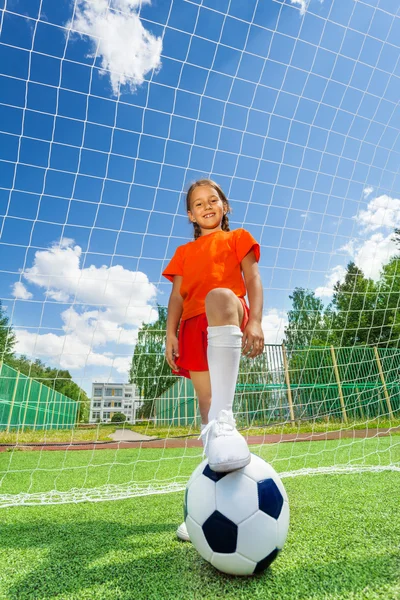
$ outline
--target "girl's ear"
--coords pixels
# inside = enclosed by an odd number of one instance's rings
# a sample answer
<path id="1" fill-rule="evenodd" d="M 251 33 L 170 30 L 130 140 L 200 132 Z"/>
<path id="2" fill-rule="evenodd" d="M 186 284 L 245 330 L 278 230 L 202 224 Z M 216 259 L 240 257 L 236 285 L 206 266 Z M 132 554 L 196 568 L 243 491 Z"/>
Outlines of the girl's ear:
<path id="1" fill-rule="evenodd" d="M 188 216 L 190 221 L 193 223 L 197 222 L 196 221 L 195 218 L 192 213 L 191 211 L 187 211 Z"/>

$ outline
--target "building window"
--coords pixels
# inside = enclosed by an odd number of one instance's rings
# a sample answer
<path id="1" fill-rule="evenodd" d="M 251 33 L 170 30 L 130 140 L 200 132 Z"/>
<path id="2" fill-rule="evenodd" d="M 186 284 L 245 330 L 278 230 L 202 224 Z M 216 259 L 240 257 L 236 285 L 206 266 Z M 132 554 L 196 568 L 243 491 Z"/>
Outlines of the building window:
<path id="1" fill-rule="evenodd" d="M 122 388 L 117 388 L 107 387 L 109 388 L 105 388 L 105 395 L 108 396 L 113 396 L 122 397 Z"/>
<path id="2" fill-rule="evenodd" d="M 101 407 L 101 402 L 93 402 L 93 408 L 97 408 Z"/>
<path id="3" fill-rule="evenodd" d="M 95 387 L 94 390 L 94 396 L 102 396 L 102 389 L 104 388 L 99 387 Z"/>
<path id="4" fill-rule="evenodd" d="M 108 402 L 104 402 L 104 407 L 106 408 L 110 408 L 112 405 L 111 401 L 106 401 Z"/>
<path id="5" fill-rule="evenodd" d="M 92 419 L 96 419 L 100 418 L 100 412 L 93 412 L 92 415 Z"/>
<path id="6" fill-rule="evenodd" d="M 130 393 L 125 393 L 125 398 L 131 398 L 132 396 L 132 394 Z"/>

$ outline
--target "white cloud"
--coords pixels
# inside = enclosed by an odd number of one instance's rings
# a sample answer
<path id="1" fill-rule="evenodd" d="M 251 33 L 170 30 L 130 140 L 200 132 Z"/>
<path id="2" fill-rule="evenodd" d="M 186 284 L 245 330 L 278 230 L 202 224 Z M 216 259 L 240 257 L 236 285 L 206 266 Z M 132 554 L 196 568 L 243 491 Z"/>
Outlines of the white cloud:
<path id="1" fill-rule="evenodd" d="M 108 267 L 104 266 L 100 267 L 90 266 L 81 268 L 80 264 L 82 249 L 70 241 L 69 245 L 60 246 L 56 244 L 47 250 L 37 251 L 34 258 L 33 266 L 24 270 L 23 277 L 27 282 L 45 288 L 47 296 L 54 300 L 94 306 L 98 307 L 100 312 L 98 318 L 121 324 L 123 323 L 138 327 L 144 321 L 150 320 L 154 315 L 153 309 L 148 303 L 156 297 L 156 288 L 148 279 L 146 273 L 127 270 L 119 265 Z"/>
<path id="2" fill-rule="evenodd" d="M 47 290 L 45 293 L 47 298 L 50 299 L 54 300 L 58 302 L 68 302 L 69 298 L 69 295 L 64 292 L 60 291 L 52 290 Z"/>
<path id="3" fill-rule="evenodd" d="M 82 254 L 81 247 L 73 245 L 73 240 L 64 240 L 62 244 L 35 253 L 32 267 L 26 269 L 22 274 L 26 281 L 44 289 L 47 298 L 62 302 L 70 302 L 74 304 L 60 313 L 63 334 L 47 333 L 38 333 L 16 328 L 17 350 L 20 354 L 47 359 L 65 369 L 82 369 L 88 366 L 109 367 L 115 369 L 118 373 L 126 375 L 130 365 L 133 347 L 137 339 L 138 329 L 143 322 L 148 322 L 157 318 L 157 312 L 151 304 L 156 295 L 156 289 L 144 273 L 130 271 L 118 265 L 111 267 L 82 267 L 80 263 Z M 117 355 L 116 351 L 110 352 L 109 344 L 118 349 L 120 345 L 125 347 L 123 356 Z M 22 283 L 15 291 L 31 295 Z M 80 313 L 78 307 L 84 307 Z"/>
<path id="4" fill-rule="evenodd" d="M 131 366 L 131 356 L 122 356 L 124 357 L 119 356 L 114 359 L 113 364 L 114 368 L 118 371 L 116 372 L 123 374 L 127 374 Z"/>
<path id="5" fill-rule="evenodd" d="M 362 227 L 365 232 L 369 232 L 374 231 L 380 228 L 392 229 L 400 226 L 400 199 L 394 198 L 387 195 L 382 195 L 371 200 L 368 204 L 366 210 L 361 211 L 355 218 L 356 222 Z"/>
<path id="6" fill-rule="evenodd" d="M 77 0 L 74 19 L 65 26 L 79 33 L 88 35 L 92 37 L 93 54 L 101 57 L 101 67 L 110 72 L 111 83 L 114 94 L 118 95 L 119 85 L 128 84 L 133 88 L 143 83 L 145 75 L 153 69 L 159 69 L 161 64 L 162 39 L 154 36 L 144 28 L 137 12 L 141 5 L 149 3 L 149 0 Z"/>
<path id="7" fill-rule="evenodd" d="M 32 298 L 33 294 L 28 291 L 22 282 L 16 282 L 13 286 L 13 288 L 12 295 L 17 299 L 27 300 Z"/>
<path id="8" fill-rule="evenodd" d="M 366 277 L 374 280 L 378 280 L 382 266 L 389 261 L 392 256 L 398 254 L 398 249 L 392 239 L 394 227 L 400 227 L 400 199 L 394 198 L 387 195 L 382 195 L 370 200 L 365 210 L 361 211 L 354 219 L 361 229 L 362 233 L 372 232 L 381 229 L 391 232 L 386 235 L 381 232 L 374 233 L 367 239 L 354 238 L 340 248 L 338 252 L 344 252 L 349 255 L 349 260 L 353 260 L 357 267 L 361 269 Z M 336 265 L 326 276 L 326 284 L 314 290 L 318 297 L 330 297 L 333 293 L 333 286 L 338 280 L 343 281 L 345 273 L 344 266 Z M 371 186 L 364 189 L 364 196 L 368 197 L 374 190 Z"/>
<path id="9" fill-rule="evenodd" d="M 63 330 L 68 334 L 76 334 L 82 342 L 92 347 L 105 346 L 108 342 L 113 342 L 119 345 L 135 345 L 137 338 L 138 329 L 126 329 L 119 324 L 107 318 L 107 311 L 92 310 L 79 313 L 72 307 L 61 313 L 61 317 L 64 322 Z"/>
<path id="10" fill-rule="evenodd" d="M 363 272 L 366 277 L 374 280 L 378 280 L 382 266 L 387 263 L 392 256 L 398 254 L 398 250 L 395 243 L 391 239 L 393 234 L 391 232 L 387 237 L 380 233 L 375 233 L 370 238 L 357 245 L 354 242 L 346 246 L 355 263 Z"/>
<path id="11" fill-rule="evenodd" d="M 364 198 L 367 198 L 374 190 L 375 189 L 371 186 L 367 186 L 363 191 Z"/>
<path id="12" fill-rule="evenodd" d="M 131 362 L 131 353 L 127 356 L 111 357 L 95 351 L 90 345 L 84 344 L 78 335 L 74 334 L 61 336 L 52 333 L 38 334 L 22 329 L 15 329 L 15 333 L 17 338 L 17 351 L 20 353 L 32 358 L 51 359 L 51 363 L 63 369 L 69 369 L 74 370 L 89 366 L 113 367 L 116 371 L 122 375 L 126 375 L 129 369 Z"/>
<path id="13" fill-rule="evenodd" d="M 381 233 L 375 233 L 369 239 L 362 241 L 351 240 L 344 246 L 339 249 L 342 252 L 346 252 L 349 256 L 349 260 L 354 261 L 355 265 L 362 270 L 366 278 L 370 278 L 377 282 L 382 266 L 388 262 L 392 256 L 398 254 L 398 249 L 392 239 L 392 234 L 385 236 Z M 318 297 L 331 297 L 333 294 L 333 285 L 338 281 L 343 282 L 345 276 L 346 270 L 342 265 L 336 265 L 326 276 L 326 285 L 316 288 L 315 293 Z"/>
<path id="14" fill-rule="evenodd" d="M 310 0 L 290 0 L 292 4 L 296 4 L 300 6 L 300 14 L 303 15 L 304 15 L 308 7 Z"/>
<path id="15" fill-rule="evenodd" d="M 336 265 L 326 276 L 326 282 L 324 286 L 318 287 L 315 291 L 315 295 L 321 298 L 326 297 L 331 297 L 333 293 L 333 287 L 338 280 L 343 282 L 346 270 L 342 265 Z"/>
<path id="16" fill-rule="evenodd" d="M 263 315 L 262 322 L 262 327 L 264 334 L 266 344 L 278 344 L 282 343 L 284 336 L 284 329 L 288 323 L 287 317 L 287 313 L 284 311 L 276 309 L 271 309 Z"/>

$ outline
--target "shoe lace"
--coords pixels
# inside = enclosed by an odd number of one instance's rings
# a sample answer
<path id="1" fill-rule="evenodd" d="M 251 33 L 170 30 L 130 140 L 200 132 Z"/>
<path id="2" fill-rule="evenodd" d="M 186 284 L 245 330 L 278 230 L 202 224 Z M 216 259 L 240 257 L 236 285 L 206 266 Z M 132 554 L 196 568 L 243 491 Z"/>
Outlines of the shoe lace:
<path id="1" fill-rule="evenodd" d="M 213 427 L 215 427 L 215 436 L 226 435 L 232 435 L 235 430 L 236 426 L 236 422 L 233 416 L 231 411 L 221 410 L 216 419 L 214 419 L 207 424 L 202 431 L 198 439 L 204 439 L 204 448 L 207 448 L 209 434 Z"/>
<path id="2" fill-rule="evenodd" d="M 232 414 L 233 413 L 229 411 L 223 410 L 218 414 L 216 421 L 216 436 L 223 435 L 230 435 L 235 431 L 236 427 L 236 422 Z"/>

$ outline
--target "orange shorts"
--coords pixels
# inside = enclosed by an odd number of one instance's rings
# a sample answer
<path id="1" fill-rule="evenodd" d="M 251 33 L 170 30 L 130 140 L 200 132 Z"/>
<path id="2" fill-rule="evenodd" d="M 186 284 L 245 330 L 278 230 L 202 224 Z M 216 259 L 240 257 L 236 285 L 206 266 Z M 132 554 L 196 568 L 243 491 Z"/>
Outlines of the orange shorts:
<path id="1" fill-rule="evenodd" d="M 179 346 L 179 356 L 175 361 L 179 368 L 178 371 L 173 371 L 174 375 L 183 376 L 190 379 L 190 371 L 208 371 L 207 350 L 208 343 L 207 334 L 208 321 L 205 312 L 189 319 L 181 321 L 180 325 L 178 338 Z M 243 298 L 239 298 L 244 308 L 244 312 L 241 327 L 241 331 L 243 332 L 248 322 L 249 316 L 249 310 L 245 301 Z"/>

